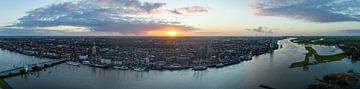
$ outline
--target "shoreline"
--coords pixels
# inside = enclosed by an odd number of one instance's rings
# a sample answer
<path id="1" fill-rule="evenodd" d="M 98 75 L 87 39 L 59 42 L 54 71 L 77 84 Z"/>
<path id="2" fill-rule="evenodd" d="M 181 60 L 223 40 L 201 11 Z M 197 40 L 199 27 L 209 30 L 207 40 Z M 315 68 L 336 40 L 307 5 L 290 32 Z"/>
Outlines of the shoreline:
<path id="1" fill-rule="evenodd" d="M 224 65 L 218 66 L 220 63 L 216 64 L 209 64 L 202 67 L 206 67 L 206 69 L 200 70 L 192 70 L 195 71 L 200 71 L 207 70 L 209 68 L 220 68 L 229 66 L 241 63 L 241 62 L 246 61 L 252 60 L 253 57 L 256 56 L 267 54 L 278 49 L 280 49 L 280 46 L 279 48 L 270 50 L 269 51 L 262 54 L 256 55 L 252 55 L 251 58 L 247 59 L 248 58 L 240 59 L 231 62 L 221 63 L 222 64 Z M 138 72 L 143 72 L 151 70 L 167 70 L 171 71 L 182 70 L 192 69 L 197 66 L 184 66 L 177 68 L 167 68 L 167 66 L 166 66 L 159 68 L 155 68 L 145 67 L 145 69 Z M 13 50 L 12 50 L 0 47 L 0 50 L 2 50 L 6 51 L 23 55 L 39 58 L 45 58 L 53 60 L 61 59 L 63 58 L 57 58 L 44 56 L 40 56 L 28 54 L 19 51 Z M 85 65 L 91 67 L 106 69 L 116 69 L 112 67 L 116 65 L 107 65 L 104 67 L 90 66 L 94 64 L 82 64 L 80 65 Z M 133 70 L 137 67 L 135 66 L 131 66 L 133 67 L 127 66 L 126 67 L 130 68 L 125 70 L 130 70 L 135 71 L 137 70 Z M 83 61 L 75 61 L 80 63 Z M 119 70 L 123 70 L 125 69 L 117 69 Z"/>

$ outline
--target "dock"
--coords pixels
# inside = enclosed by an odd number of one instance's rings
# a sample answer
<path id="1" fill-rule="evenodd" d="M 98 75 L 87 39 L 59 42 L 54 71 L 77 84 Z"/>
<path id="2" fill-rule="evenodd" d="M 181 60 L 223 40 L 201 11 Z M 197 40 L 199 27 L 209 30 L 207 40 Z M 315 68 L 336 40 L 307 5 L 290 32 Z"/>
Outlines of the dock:
<path id="1" fill-rule="evenodd" d="M 27 67 L 16 67 L 12 69 L 1 71 L 0 72 L 0 79 L 2 79 L 10 77 L 19 75 L 29 73 L 35 71 L 42 70 L 42 69 L 50 67 L 56 65 L 63 63 L 67 60 L 64 59 L 59 59 L 61 60 L 55 60 L 39 63 L 27 65 Z"/>

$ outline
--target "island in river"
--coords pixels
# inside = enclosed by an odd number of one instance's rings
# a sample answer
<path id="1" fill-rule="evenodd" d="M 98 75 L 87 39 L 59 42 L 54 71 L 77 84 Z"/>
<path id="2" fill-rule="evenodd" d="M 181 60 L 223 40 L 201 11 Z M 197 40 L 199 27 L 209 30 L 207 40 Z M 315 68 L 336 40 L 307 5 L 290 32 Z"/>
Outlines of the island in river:
<path id="1" fill-rule="evenodd" d="M 319 63 L 331 62 L 335 61 L 339 61 L 347 57 L 354 61 L 356 61 L 360 59 L 360 37 L 298 37 L 297 39 L 293 39 L 292 41 L 297 43 L 304 44 L 307 51 L 305 58 L 303 61 L 292 63 L 289 68 L 304 67 L 308 66 L 309 65 L 315 65 Z M 355 73 L 353 70 L 349 70 L 348 73 L 336 73 L 338 74 L 331 73 L 324 76 L 323 75 L 323 79 L 315 79 L 317 80 L 321 82 L 322 83 L 316 84 L 311 84 L 306 88 L 309 89 L 356 89 L 360 88 L 360 77 L 359 73 Z M 343 50 L 343 52 L 329 55 L 319 55 L 316 50 L 315 51 L 311 45 L 333 45 Z"/>
<path id="2" fill-rule="evenodd" d="M 338 61 L 345 58 L 346 57 L 348 56 L 344 54 L 346 53 L 340 53 L 329 55 L 320 55 L 310 46 L 305 46 L 305 49 L 309 52 L 307 53 L 306 54 L 305 59 L 303 61 L 292 63 L 289 68 L 302 67 L 310 65 L 315 65 L 319 63 L 323 63 L 327 62 Z M 312 60 L 314 61 L 309 61 Z"/>
<path id="3" fill-rule="evenodd" d="M 306 37 L 297 37 L 297 39 L 293 39 L 292 42 L 308 45 L 309 44 L 316 45 L 320 45 L 335 46 L 343 50 L 345 55 L 347 55 L 351 57 L 351 59 L 356 60 L 360 60 L 360 36 L 310 36 Z"/>

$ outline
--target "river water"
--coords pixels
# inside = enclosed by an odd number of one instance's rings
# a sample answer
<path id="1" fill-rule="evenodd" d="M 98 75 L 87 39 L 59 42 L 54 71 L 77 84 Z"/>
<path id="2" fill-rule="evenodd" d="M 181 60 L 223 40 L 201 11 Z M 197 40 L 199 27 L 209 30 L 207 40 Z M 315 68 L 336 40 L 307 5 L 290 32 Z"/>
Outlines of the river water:
<path id="1" fill-rule="evenodd" d="M 13 52 L 12 52 L 5 50 L 0 49 L 0 71 L 2 71 L 10 69 L 16 67 L 25 66 L 27 64 L 32 64 L 48 61 L 50 61 L 50 59 L 44 58 L 39 58 L 31 56 L 24 55 Z"/>
<path id="2" fill-rule="evenodd" d="M 283 47 L 271 53 L 253 57 L 253 60 L 241 62 L 241 63 L 221 68 L 213 68 L 203 71 L 182 70 L 178 71 L 156 71 L 152 70 L 147 72 L 140 72 L 105 69 L 101 69 L 84 66 L 77 67 L 65 64 L 61 64 L 36 73 L 8 78 L 5 80 L 15 89 L 256 89 L 260 88 L 259 85 L 265 85 L 280 89 L 302 89 L 306 88 L 308 84 L 314 83 L 318 83 L 314 78 L 322 78 L 323 75 L 330 73 L 345 72 L 351 69 L 355 71 L 360 71 L 358 67 L 360 63 L 352 61 L 346 58 L 340 61 L 325 63 L 309 66 L 305 68 L 302 67 L 298 68 L 288 68 L 291 63 L 303 60 L 307 51 L 305 50 L 304 46 L 290 42 L 290 39 L 285 39 L 278 42 Z M 38 59 L 31 57 L 2 50 L 0 50 L 1 68 L 12 68 L 11 64 L 16 64 L 21 60 L 37 61 L 44 60 L 50 60 L 48 59 Z M 321 50 L 321 54 L 332 54 L 340 52 L 335 47 L 318 46 L 320 47 L 313 47 L 317 50 Z"/>

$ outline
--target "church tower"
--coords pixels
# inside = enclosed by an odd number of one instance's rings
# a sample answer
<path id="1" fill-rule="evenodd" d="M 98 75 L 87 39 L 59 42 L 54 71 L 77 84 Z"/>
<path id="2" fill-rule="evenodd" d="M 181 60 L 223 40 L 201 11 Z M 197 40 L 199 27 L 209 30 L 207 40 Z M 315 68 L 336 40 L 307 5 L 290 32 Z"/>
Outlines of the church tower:
<path id="1" fill-rule="evenodd" d="M 93 43 L 92 51 L 91 58 L 92 56 L 91 61 L 93 63 L 97 63 L 96 49 L 96 43 L 94 41 Z"/>

